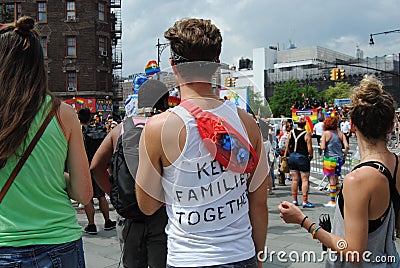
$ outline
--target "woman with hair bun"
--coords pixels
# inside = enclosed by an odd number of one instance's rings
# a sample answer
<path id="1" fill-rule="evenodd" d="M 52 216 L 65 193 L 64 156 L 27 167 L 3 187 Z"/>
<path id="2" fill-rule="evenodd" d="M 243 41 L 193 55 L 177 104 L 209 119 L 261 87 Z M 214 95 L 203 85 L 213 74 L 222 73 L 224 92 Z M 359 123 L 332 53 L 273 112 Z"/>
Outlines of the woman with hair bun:
<path id="1" fill-rule="evenodd" d="M 2 109 L 0 116 L 0 188 L 4 190 L 5 195 L 0 204 L 0 267 L 85 267 L 85 263 L 82 244 L 82 227 L 77 223 L 76 212 L 71 203 L 70 198 L 86 205 L 91 199 L 92 193 L 90 174 L 79 121 L 73 108 L 54 97 L 49 91 L 41 44 L 34 27 L 35 23 L 32 18 L 24 16 L 14 23 L 0 25 L 0 102 Z M 26 161 L 13 180 L 11 174 L 27 150 L 30 144 L 35 144 Z M 36 144 L 32 141 L 38 132 L 44 130 Z M 69 174 L 64 173 L 65 162 L 69 169 Z M 47 126 L 42 122 L 49 122 Z M 11 184 L 5 183 L 11 180 Z M 4 185 L 10 185 L 8 189 Z"/>
<path id="2" fill-rule="evenodd" d="M 373 76 L 366 76 L 354 90 L 350 111 L 351 126 L 357 134 L 360 157 L 360 163 L 350 173 L 345 176 L 343 184 L 338 196 L 333 224 L 332 233 L 326 232 L 319 224 L 314 223 L 295 206 L 288 202 L 283 202 L 279 206 L 280 215 L 286 223 L 295 223 L 300 225 L 311 233 L 312 237 L 320 241 L 332 251 L 326 255 L 326 267 L 400 267 L 400 258 L 394 243 L 396 214 L 399 210 L 400 202 L 400 173 L 398 165 L 399 161 L 398 156 L 390 152 L 387 147 L 387 136 L 392 130 L 395 111 L 393 98 L 384 90 L 381 82 Z"/>

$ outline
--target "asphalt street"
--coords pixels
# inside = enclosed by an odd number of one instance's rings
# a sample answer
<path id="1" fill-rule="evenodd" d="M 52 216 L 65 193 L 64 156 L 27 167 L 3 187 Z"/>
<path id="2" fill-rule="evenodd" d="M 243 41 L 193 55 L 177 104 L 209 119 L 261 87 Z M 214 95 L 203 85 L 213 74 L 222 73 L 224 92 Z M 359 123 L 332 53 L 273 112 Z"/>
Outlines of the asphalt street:
<path id="1" fill-rule="evenodd" d="M 272 195 L 268 197 L 269 217 L 268 230 L 266 248 L 268 259 L 265 260 L 263 267 L 323 267 L 323 263 L 318 261 L 322 253 L 322 245 L 317 240 L 313 240 L 310 235 L 298 225 L 291 225 L 285 224 L 279 216 L 277 208 L 280 202 L 286 200 L 291 202 L 291 197 L 290 182 L 286 182 L 287 186 L 277 186 Z M 95 220 L 99 231 L 97 235 L 93 235 L 83 234 L 84 248 L 87 268 L 102 268 L 121 267 L 119 264 L 121 253 L 117 239 L 115 230 L 107 231 L 103 230 L 104 221 L 101 213 L 96 213 Z M 303 209 L 306 215 L 314 221 L 318 221 L 321 214 L 329 214 L 332 220 L 334 208 L 324 207 L 324 204 L 329 201 L 329 196 L 328 192 L 316 189 L 322 178 L 322 171 L 320 172 L 316 163 L 316 168 L 310 179 L 310 191 L 309 200 L 315 204 L 316 208 Z M 86 216 L 83 211 L 77 207 L 79 223 L 84 227 L 87 223 Z M 110 204 L 110 212 L 111 218 L 115 220 L 117 215 Z M 352 138 L 351 145 L 351 149 L 355 150 L 356 144 L 356 140 Z M 308 252 L 312 252 L 316 255 L 307 260 Z M 400 243 L 398 239 L 396 245 L 400 250 Z M 299 256 L 298 261 L 291 261 Z M 302 255 L 306 256 L 302 259 Z"/>

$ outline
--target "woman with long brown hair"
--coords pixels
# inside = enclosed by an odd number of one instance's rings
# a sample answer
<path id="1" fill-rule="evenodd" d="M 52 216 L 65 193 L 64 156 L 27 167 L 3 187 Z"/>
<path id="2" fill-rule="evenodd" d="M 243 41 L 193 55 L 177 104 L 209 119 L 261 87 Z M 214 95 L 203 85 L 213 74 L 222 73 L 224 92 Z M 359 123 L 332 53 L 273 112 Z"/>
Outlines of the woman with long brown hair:
<path id="1" fill-rule="evenodd" d="M 84 204 L 88 203 L 92 195 L 89 170 L 79 122 L 75 112 L 70 106 L 61 103 L 49 92 L 41 44 L 34 27 L 34 20 L 29 17 L 22 17 L 16 22 L 0 26 L 0 105 L 2 109 L 0 116 L 0 187 L 3 187 L 24 154 L 38 132 L 43 128 L 44 131 L 5 194 L 0 206 L 0 267 L 54 267 L 57 263 L 63 267 L 85 267 L 81 237 L 82 233 L 81 228 L 77 221 L 75 210 L 72 206 L 70 198 Z M 64 173 L 65 162 L 69 169 L 69 176 Z M 50 119 L 47 126 L 42 123 Z"/>

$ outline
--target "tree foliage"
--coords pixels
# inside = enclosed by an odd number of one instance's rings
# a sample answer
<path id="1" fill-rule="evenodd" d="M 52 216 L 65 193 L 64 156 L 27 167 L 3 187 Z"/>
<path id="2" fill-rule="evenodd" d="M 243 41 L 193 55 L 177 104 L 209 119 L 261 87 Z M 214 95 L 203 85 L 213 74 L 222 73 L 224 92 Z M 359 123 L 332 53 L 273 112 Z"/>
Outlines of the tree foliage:
<path id="1" fill-rule="evenodd" d="M 255 92 L 251 87 L 249 90 L 249 106 L 251 111 L 256 115 L 258 115 L 259 110 L 260 111 L 260 115 L 262 118 L 266 118 L 271 116 L 271 111 L 269 107 L 265 105 L 264 106 L 264 101 L 260 92 Z"/>
<path id="2" fill-rule="evenodd" d="M 297 80 L 292 80 L 284 82 L 282 85 L 276 85 L 275 88 L 274 94 L 269 100 L 269 105 L 274 117 L 278 117 L 283 114 L 286 117 L 291 117 L 291 109 L 296 101 L 303 102 L 305 98 L 310 98 L 310 99 L 319 97 L 317 90 L 314 86 L 307 85 L 303 86 L 299 86 Z"/>
<path id="3" fill-rule="evenodd" d="M 328 90 L 323 91 L 323 96 L 326 101 L 330 104 L 333 105 L 335 99 L 349 98 L 351 93 L 351 88 L 352 88 L 350 84 L 346 82 L 336 82 L 334 86 L 329 86 Z"/>

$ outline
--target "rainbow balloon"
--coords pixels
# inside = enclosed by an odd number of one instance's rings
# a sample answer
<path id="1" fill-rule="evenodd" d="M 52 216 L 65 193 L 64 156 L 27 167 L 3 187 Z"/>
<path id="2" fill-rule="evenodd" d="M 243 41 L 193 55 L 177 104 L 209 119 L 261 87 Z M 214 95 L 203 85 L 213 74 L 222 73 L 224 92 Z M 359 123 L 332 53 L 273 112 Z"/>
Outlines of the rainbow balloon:
<path id="1" fill-rule="evenodd" d="M 153 61 L 149 61 L 145 67 L 145 74 L 148 76 L 155 74 L 159 72 L 160 72 L 160 68 L 155 60 L 151 60 Z"/>

